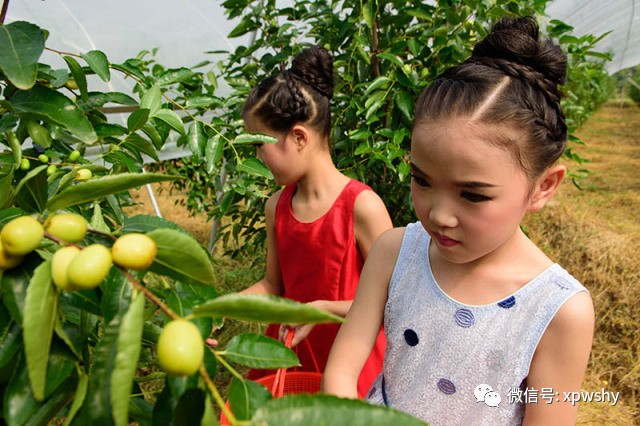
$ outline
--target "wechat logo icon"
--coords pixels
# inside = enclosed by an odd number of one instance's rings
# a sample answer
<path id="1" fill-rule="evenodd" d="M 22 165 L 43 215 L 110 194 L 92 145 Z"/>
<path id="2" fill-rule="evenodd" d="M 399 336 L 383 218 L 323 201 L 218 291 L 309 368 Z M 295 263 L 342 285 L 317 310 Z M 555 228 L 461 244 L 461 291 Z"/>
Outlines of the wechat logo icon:
<path id="1" fill-rule="evenodd" d="M 492 407 L 498 407 L 501 401 L 501 397 L 498 393 L 493 391 L 493 389 L 490 385 L 486 384 L 479 384 L 474 390 L 474 395 L 476 399 L 476 402 L 484 402 L 487 406 Z"/>

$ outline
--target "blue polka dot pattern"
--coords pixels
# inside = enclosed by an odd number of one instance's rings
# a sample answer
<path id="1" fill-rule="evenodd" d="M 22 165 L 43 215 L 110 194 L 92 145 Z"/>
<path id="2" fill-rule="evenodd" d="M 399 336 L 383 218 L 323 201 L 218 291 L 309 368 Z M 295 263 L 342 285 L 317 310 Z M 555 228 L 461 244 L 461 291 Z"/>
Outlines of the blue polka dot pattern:
<path id="1" fill-rule="evenodd" d="M 464 308 L 461 308 L 456 311 L 455 316 L 455 320 L 457 324 L 461 327 L 466 328 L 471 327 L 475 322 L 475 318 L 472 312 L 468 309 Z"/>
<path id="2" fill-rule="evenodd" d="M 561 277 L 557 277 L 559 278 L 556 278 L 555 282 L 561 289 L 568 290 L 572 288 L 573 287 L 571 283 L 567 280 Z"/>
<path id="3" fill-rule="evenodd" d="M 409 346 L 415 346 L 419 343 L 419 339 L 417 334 L 414 330 L 410 329 L 406 329 L 404 332 L 404 338 L 406 342 Z"/>
<path id="4" fill-rule="evenodd" d="M 447 379 L 443 379 L 438 380 L 437 386 L 440 391 L 447 395 L 451 395 L 455 393 L 456 392 L 456 388 L 454 384 L 454 383 Z"/>
<path id="5" fill-rule="evenodd" d="M 516 300 L 514 296 L 512 296 L 498 303 L 498 306 L 502 307 L 500 308 L 508 309 L 512 307 L 516 304 Z"/>

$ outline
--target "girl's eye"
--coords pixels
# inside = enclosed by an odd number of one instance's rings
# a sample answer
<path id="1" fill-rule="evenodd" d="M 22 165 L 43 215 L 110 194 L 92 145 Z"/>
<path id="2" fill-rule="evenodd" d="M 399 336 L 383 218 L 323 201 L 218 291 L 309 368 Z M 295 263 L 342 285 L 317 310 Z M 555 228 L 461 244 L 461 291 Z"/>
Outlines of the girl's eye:
<path id="1" fill-rule="evenodd" d="M 424 179 L 412 173 L 410 175 L 412 179 L 418 186 L 425 187 L 429 187 L 429 186 L 428 182 Z"/>
<path id="2" fill-rule="evenodd" d="M 254 148 L 259 148 L 263 146 L 263 143 L 259 142 L 255 142 L 252 144 Z"/>
<path id="3" fill-rule="evenodd" d="M 466 192 L 462 192 L 461 196 L 468 201 L 474 203 L 478 203 L 488 201 L 489 201 L 493 198 L 488 196 L 476 193 Z"/>

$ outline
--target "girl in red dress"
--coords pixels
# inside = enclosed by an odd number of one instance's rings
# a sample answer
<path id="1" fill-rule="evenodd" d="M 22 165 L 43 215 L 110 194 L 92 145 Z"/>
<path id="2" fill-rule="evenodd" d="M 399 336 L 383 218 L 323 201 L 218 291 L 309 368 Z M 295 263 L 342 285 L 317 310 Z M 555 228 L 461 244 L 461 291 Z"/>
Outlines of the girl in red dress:
<path id="1" fill-rule="evenodd" d="M 322 47 L 310 47 L 294 58 L 291 68 L 264 80 L 251 92 L 244 106 L 243 114 L 246 131 L 264 133 L 276 138 L 278 143 L 259 145 L 257 155 L 273 173 L 276 183 L 285 186 L 269 198 L 266 204 L 267 249 L 265 277 L 242 292 L 276 295 L 306 303 L 340 316 L 346 316 L 354 297 L 363 264 L 375 239 L 384 231 L 393 227 L 383 201 L 368 186 L 341 173 L 334 164 L 330 152 L 331 110 L 330 104 L 333 88 L 333 64 L 330 54 Z M 298 352 L 302 371 L 316 371 L 308 350 L 310 346 L 322 373 L 338 329 L 338 324 L 304 324 L 295 326 L 293 347 L 306 338 L 311 345 L 299 345 Z M 385 341 L 382 331 L 358 380 L 359 394 L 363 396 L 380 371 L 383 359 Z M 283 341 L 290 325 L 270 325 L 266 335 Z M 252 369 L 248 378 L 255 379 L 272 372 Z"/>

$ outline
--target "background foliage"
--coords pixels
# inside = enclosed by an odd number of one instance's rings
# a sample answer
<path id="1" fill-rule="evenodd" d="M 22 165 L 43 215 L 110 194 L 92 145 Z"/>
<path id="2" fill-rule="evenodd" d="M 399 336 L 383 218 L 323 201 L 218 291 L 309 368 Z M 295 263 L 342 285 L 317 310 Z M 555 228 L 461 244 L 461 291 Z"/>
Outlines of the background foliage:
<path id="1" fill-rule="evenodd" d="M 347 174 L 370 185 L 384 199 L 396 227 L 415 220 L 407 190 L 409 169 L 407 160 L 414 101 L 425 86 L 446 68 L 463 60 L 469 55 L 474 42 L 485 35 L 492 22 L 507 14 L 543 16 L 547 0 L 512 1 L 508 0 L 440 1 L 435 5 L 394 0 L 355 2 L 318 0 L 310 1 L 293 1 L 290 7 L 278 7 L 275 1 L 262 0 L 254 1 L 228 0 L 223 5 L 229 18 L 239 19 L 239 24 L 229 33 L 230 38 L 251 35 L 251 44 L 223 54 L 224 59 L 216 63 L 215 79 L 228 84 L 232 92 L 218 106 L 213 123 L 228 140 L 241 132 L 240 108 L 250 89 L 262 79 L 287 67 L 291 58 L 308 44 L 324 45 L 334 57 L 336 85 L 333 103 L 333 156 L 338 167 Z M 179 188 L 188 190 L 188 207 L 194 212 L 205 212 L 216 221 L 225 218 L 218 234 L 224 248 L 232 252 L 255 250 L 263 242 L 262 219 L 265 198 L 273 189 L 266 176 L 247 175 L 245 167 L 238 169 L 235 161 L 222 161 L 225 179 L 201 166 L 207 151 L 174 164 L 180 174 L 192 177 L 176 183 Z M 569 81 L 565 88 L 566 96 L 563 102 L 572 136 L 565 157 L 575 161 L 570 174 L 577 186 L 587 171 L 576 147 L 583 142 L 572 133 L 596 107 L 605 100 L 609 92 L 608 77 L 603 65 L 609 56 L 594 50 L 601 35 L 572 36 L 571 27 L 559 21 L 551 20 L 546 32 L 562 45 L 570 60 Z M 255 155 L 252 149 L 227 144 L 221 148 L 220 158 L 229 160 L 235 158 L 251 159 Z"/>

